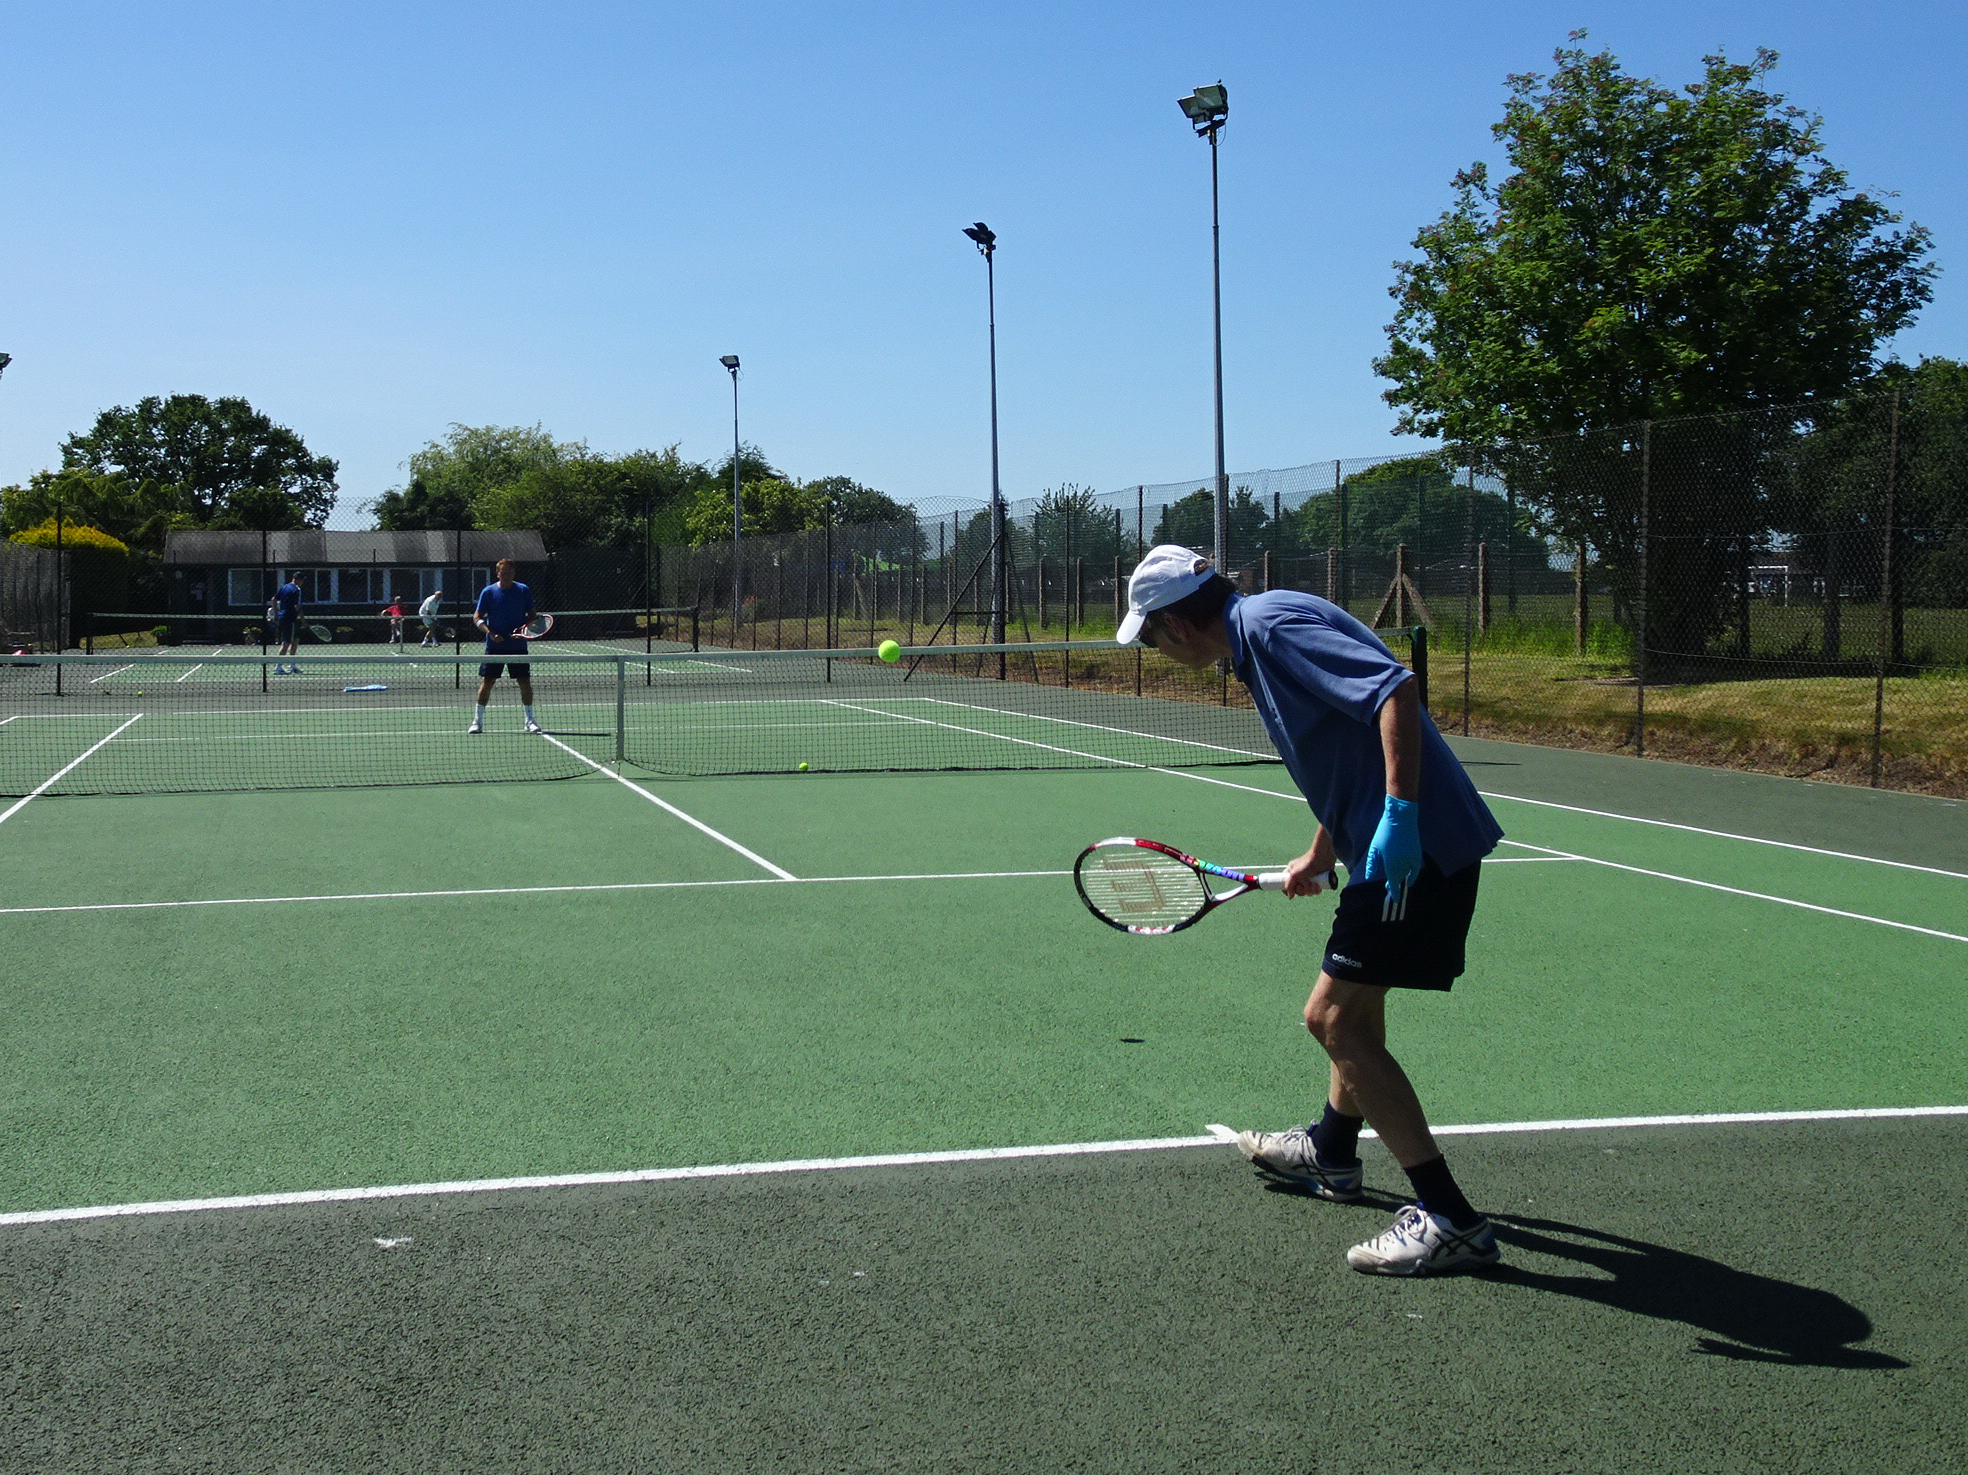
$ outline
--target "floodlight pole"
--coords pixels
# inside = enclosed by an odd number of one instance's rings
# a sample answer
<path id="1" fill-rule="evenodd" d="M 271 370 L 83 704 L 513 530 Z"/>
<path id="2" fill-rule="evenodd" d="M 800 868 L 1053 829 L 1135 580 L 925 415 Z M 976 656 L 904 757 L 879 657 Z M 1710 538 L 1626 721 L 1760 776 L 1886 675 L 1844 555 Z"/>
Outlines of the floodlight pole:
<path id="1" fill-rule="evenodd" d="M 740 627 L 742 615 L 742 568 L 740 544 L 742 534 L 738 380 L 740 361 L 737 355 L 721 356 L 720 363 L 730 372 L 733 394 L 733 412 L 734 446 L 732 462 L 733 560 L 733 606 L 734 610 L 733 649 L 740 645 Z"/>
<path id="2" fill-rule="evenodd" d="M 1218 136 L 1227 116 L 1227 90 L 1220 81 L 1212 86 L 1199 86 L 1193 94 L 1178 101 L 1198 136 L 1206 138 L 1210 149 L 1211 183 L 1214 382 L 1214 501 L 1213 518 L 1214 560 L 1219 571 L 1225 571 L 1230 551 L 1228 545 L 1229 497 L 1224 445 L 1223 406 L 1223 373 L 1220 277 L 1220 234 L 1218 200 Z"/>
<path id="3" fill-rule="evenodd" d="M 1002 644 L 1005 638 L 1005 513 L 1000 480 L 997 387 L 995 352 L 994 234 L 983 221 L 978 221 L 963 231 L 973 241 L 987 263 L 987 318 L 989 369 L 991 468 L 990 532 L 990 643 Z"/>

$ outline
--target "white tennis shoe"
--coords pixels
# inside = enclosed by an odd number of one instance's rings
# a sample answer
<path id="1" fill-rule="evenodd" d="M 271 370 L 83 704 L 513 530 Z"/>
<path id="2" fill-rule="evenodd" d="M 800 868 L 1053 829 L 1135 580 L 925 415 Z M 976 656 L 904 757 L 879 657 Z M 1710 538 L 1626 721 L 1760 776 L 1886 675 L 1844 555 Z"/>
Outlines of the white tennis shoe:
<path id="1" fill-rule="evenodd" d="M 1400 1210 L 1393 1225 L 1378 1237 L 1349 1249 L 1347 1263 L 1358 1272 L 1411 1276 L 1435 1275 L 1496 1265 L 1500 1257 L 1490 1222 L 1484 1218 L 1468 1229 L 1457 1230 L 1448 1219 L 1411 1203 Z"/>
<path id="2" fill-rule="evenodd" d="M 1316 1196 L 1338 1203 L 1354 1202 L 1362 1198 L 1363 1166 L 1359 1161 L 1341 1168 L 1319 1161 L 1306 1128 L 1300 1126 L 1276 1133 L 1248 1130 L 1239 1132 L 1236 1141 L 1241 1153 L 1263 1176 L 1300 1186 Z"/>
<path id="3" fill-rule="evenodd" d="M 482 733 L 482 726 L 478 721 L 474 720 L 469 726 L 467 730 L 467 735 L 473 735 Z"/>
<path id="4" fill-rule="evenodd" d="M 524 730 L 527 734 L 537 735 L 543 733 L 543 728 L 535 722 L 530 720 L 525 723 Z"/>

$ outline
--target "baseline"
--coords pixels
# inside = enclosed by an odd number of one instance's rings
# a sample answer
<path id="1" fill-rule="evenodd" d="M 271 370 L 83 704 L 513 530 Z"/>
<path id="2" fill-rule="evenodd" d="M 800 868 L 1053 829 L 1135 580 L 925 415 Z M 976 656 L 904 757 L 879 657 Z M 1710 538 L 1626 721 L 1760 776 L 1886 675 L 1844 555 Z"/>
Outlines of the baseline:
<path id="1" fill-rule="evenodd" d="M 1226 1145 L 1235 1142 L 1235 1132 L 1214 1122 L 1199 1136 L 1101 1141 L 719 1165 L 318 1190 L 0 1213 L 0 1227 L 108 1218 L 531 1189 L 614 1185 L 883 1167 L 1079 1156 Z M 1675 1115 L 1456 1125 L 1433 1128 L 1437 1135 L 1475 1135 L 1687 1125 L 1968 1116 L 1968 1105 Z"/>

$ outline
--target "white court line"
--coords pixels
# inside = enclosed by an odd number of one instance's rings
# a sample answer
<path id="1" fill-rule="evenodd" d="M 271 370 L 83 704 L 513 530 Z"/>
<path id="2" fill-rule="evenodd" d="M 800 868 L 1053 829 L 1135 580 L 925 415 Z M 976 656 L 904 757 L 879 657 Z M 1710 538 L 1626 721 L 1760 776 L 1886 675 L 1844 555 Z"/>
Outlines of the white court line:
<path id="1" fill-rule="evenodd" d="M 1797 900 L 1703 881 L 1682 874 L 1652 870 L 1505 838 L 1502 843 L 1545 853 L 1551 859 L 1573 860 L 1820 913 L 1933 936 L 1941 939 L 1968 942 L 1968 936 L 1918 926 L 1871 915 L 1831 908 Z M 1300 796 L 1174 770 L 1152 769 L 1161 772 L 1298 803 L 1304 802 Z M 1729 838 L 1753 839 L 1754 837 L 1724 835 L 1720 832 L 1706 832 Z M 1631 818 L 1623 815 L 1608 814 L 1612 818 Z M 1819 853 L 1836 856 L 1840 853 L 1827 851 Z M 1843 857 L 1867 860 L 1871 857 Z"/>
<path id="2" fill-rule="evenodd" d="M 1012 711 L 932 696 L 912 696 L 906 700 L 919 700 L 962 709 L 1011 716 L 1026 720 L 1049 722 L 1096 732 L 1115 734 L 1135 738 L 1147 738 L 1184 747 L 1234 754 L 1270 764 L 1282 764 L 1275 754 L 1210 743 L 1194 739 L 1173 737 L 1110 725 L 1056 717 L 1048 714 Z"/>
<path id="3" fill-rule="evenodd" d="M 16 813 L 126 729 L 141 718 L 142 713 L 130 717 L 113 731 L 93 745 L 6 810 L 0 813 L 0 823 L 4 823 Z"/>
<path id="4" fill-rule="evenodd" d="M 716 830 L 625 777 L 613 769 L 581 753 L 549 734 L 541 733 L 541 737 L 597 771 L 623 785 L 658 807 L 755 863 L 782 881 L 795 881 L 799 878 L 749 849 L 734 839 Z"/>
<path id="5" fill-rule="evenodd" d="M 0 1226 L 240 1209 L 429 1196 L 744 1177 L 879 1167 L 899 1167 L 1095 1155 L 1227 1145 L 1236 1137 L 1230 1128 L 1214 1123 L 1200 1136 L 1119 1140 L 735 1164 L 302 1191 L 2 1213 Z M 1968 1106 L 1929 1107 L 1580 1119 L 1433 1127 L 1436 1135 L 1479 1135 L 1680 1125 L 1718 1125 L 1839 1120 L 1968 1116 Z"/>
<path id="6" fill-rule="evenodd" d="M 1844 860 L 1855 860 L 1878 865 L 1968 880 L 1968 874 L 1939 868 L 1884 859 L 1877 857 L 1746 835 L 1655 819 L 1479 790 L 1485 798 L 1498 799 L 1600 817 L 1619 819 L 1624 821 L 1803 852 Z"/>
<path id="7" fill-rule="evenodd" d="M 202 669 L 204 663 L 199 663 L 188 668 L 174 681 L 179 684 L 186 680 L 189 676 Z"/>
<path id="8" fill-rule="evenodd" d="M 1522 848 L 1542 851 L 1553 858 L 1575 860 L 1635 874 L 1677 882 L 1736 896 L 1757 900 L 1940 938 L 1968 943 L 1968 936 L 1915 925 L 1876 916 L 1827 907 L 1790 898 L 1733 887 L 1674 873 L 1639 867 L 1517 841 L 1507 841 Z"/>
<path id="9" fill-rule="evenodd" d="M 0 916 L 10 915 L 192 908 L 319 902 L 433 899 L 460 897 L 541 895 L 599 892 L 625 892 L 747 886 L 805 885 L 1057 877 L 1070 876 L 1070 869 L 804 877 L 755 877 L 700 881 L 596 883 L 485 888 L 456 888 L 416 891 L 194 899 L 186 900 L 0 907 Z"/>
<path id="10" fill-rule="evenodd" d="M 90 684 L 95 684 L 126 671 L 133 669 L 136 662 L 132 663 L 107 671 L 95 678 L 91 678 Z"/>

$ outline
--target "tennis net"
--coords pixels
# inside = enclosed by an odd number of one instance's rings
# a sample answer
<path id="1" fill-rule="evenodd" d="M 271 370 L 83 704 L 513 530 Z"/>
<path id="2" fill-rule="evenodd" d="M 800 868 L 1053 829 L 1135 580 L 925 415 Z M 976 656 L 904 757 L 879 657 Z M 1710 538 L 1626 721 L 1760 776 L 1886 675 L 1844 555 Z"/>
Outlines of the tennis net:
<path id="1" fill-rule="evenodd" d="M 512 681 L 498 682 L 482 733 L 467 733 L 483 656 L 414 650 L 384 661 L 371 654 L 304 653 L 288 675 L 273 658 L 150 649 L 119 656 L 0 657 L 0 795 L 225 791 L 563 779 L 617 767 L 675 776 L 985 769 L 1202 766 L 1276 761 L 1252 711 L 1221 703 L 1227 689 L 1215 673 L 1193 674 L 1102 641 L 916 648 L 891 665 L 867 650 L 799 651 L 675 650 L 645 656 L 533 652 L 527 659 L 541 734 L 526 734 Z"/>
<path id="2" fill-rule="evenodd" d="M 113 653 L 117 650 L 154 647 L 187 651 L 268 648 L 276 642 L 276 634 L 263 612 L 227 615 L 94 612 L 81 618 L 79 636 L 85 653 Z M 699 640 L 699 609 L 688 606 L 555 611 L 552 640 L 578 653 L 629 654 L 682 647 L 695 648 Z M 453 608 L 439 612 L 430 628 L 408 603 L 401 621 L 379 614 L 304 613 L 296 635 L 301 649 L 329 646 L 423 648 L 426 638 L 461 654 L 482 640 L 468 609 Z"/>

